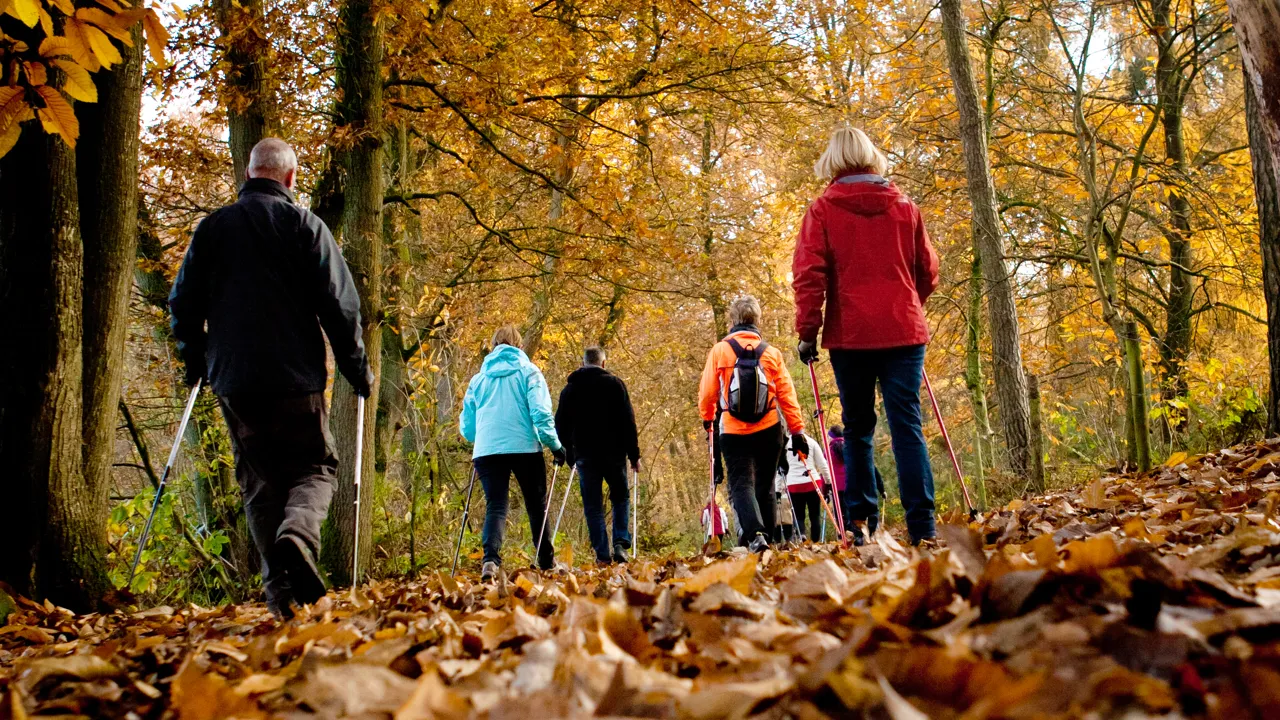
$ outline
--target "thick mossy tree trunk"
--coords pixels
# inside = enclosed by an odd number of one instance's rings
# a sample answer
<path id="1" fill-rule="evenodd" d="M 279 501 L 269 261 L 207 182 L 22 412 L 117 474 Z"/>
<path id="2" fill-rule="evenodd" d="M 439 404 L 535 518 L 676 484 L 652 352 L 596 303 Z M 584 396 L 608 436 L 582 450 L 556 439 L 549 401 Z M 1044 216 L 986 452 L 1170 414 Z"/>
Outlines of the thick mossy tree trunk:
<path id="1" fill-rule="evenodd" d="M 84 247 L 83 322 L 83 398 L 84 480 L 91 514 L 105 523 L 109 506 L 108 500 L 115 435 L 119 422 L 118 408 L 123 378 L 125 341 L 138 240 L 138 157 L 142 84 L 143 42 L 140 28 L 134 28 L 134 47 L 120 47 L 123 62 L 96 76 L 98 103 L 78 105 L 81 135 L 76 149 L 80 229 Z"/>
<path id="2" fill-rule="evenodd" d="M 1246 80 L 1245 85 L 1247 119 L 1260 234 L 1260 244 L 1263 263 L 1263 285 L 1268 311 L 1268 345 L 1270 353 L 1270 389 L 1268 405 L 1268 433 L 1274 436 L 1280 434 L 1280 189 L 1275 166 L 1276 160 L 1266 149 L 1266 133 L 1253 85 Z"/>
<path id="3" fill-rule="evenodd" d="M 383 29 L 371 0 L 346 0 L 341 4 L 337 54 L 338 84 L 342 99 L 338 106 L 339 121 L 356 143 L 347 152 L 343 215 L 343 254 L 355 279 L 360 298 L 364 341 L 374 379 L 371 398 L 363 418 L 357 418 L 357 401 L 349 383 L 340 376 L 335 380 L 332 409 L 332 424 L 340 461 L 337 486 L 323 534 L 323 559 L 335 583 L 342 585 L 351 583 L 352 560 L 359 554 L 361 567 L 367 568 L 371 552 L 371 490 L 374 479 L 375 420 L 381 362 L 382 270 L 382 213 L 384 198 L 382 157 Z M 362 481 L 365 486 L 358 519 L 355 512 L 354 449 L 358 422 L 364 422 L 364 439 Z M 355 523 L 360 522 L 360 548 L 353 547 Z"/>
<path id="4" fill-rule="evenodd" d="M 1280 196 L 1276 193 L 1280 185 L 1280 0 L 1229 0 L 1246 74 L 1246 110 L 1260 228 L 1260 240 L 1264 266 L 1264 290 L 1268 308 L 1268 342 L 1270 361 L 1269 429 L 1272 434 L 1280 433 Z"/>
<path id="5" fill-rule="evenodd" d="M 274 104 L 267 75 L 269 44 L 266 36 L 263 0 L 215 0 L 214 7 L 220 36 L 219 43 L 224 50 L 223 61 L 225 71 L 224 102 L 227 107 L 229 144 L 233 161 L 233 181 L 236 186 L 244 182 L 251 148 L 273 128 Z"/>
<path id="6" fill-rule="evenodd" d="M 961 0 L 941 0 L 943 28 L 960 120 L 960 126 L 972 212 L 972 224 L 975 247 L 979 249 L 987 292 L 988 315 L 993 349 L 993 369 L 1000 417 L 1010 468 L 1017 475 L 1025 477 L 1030 469 L 1030 421 L 1026 379 L 1022 359 L 1020 332 L 1012 276 L 1006 264 L 1004 242 L 1001 234 L 986 139 L 985 123 L 971 64 L 967 42 L 966 23 Z"/>
<path id="7" fill-rule="evenodd" d="M 80 231 L 75 151 L 59 137 L 47 135 L 29 122 L 16 146 L 0 162 L 0 314 L 4 319 L 5 342 L 0 361 L 5 379 L 0 404 L 0 464 L 11 479 L 8 500 L 22 510 L 3 523 L 0 573 L 21 593 L 46 597 L 60 605 L 80 611 L 95 609 L 111 588 L 106 573 L 105 503 L 98 502 L 84 477 L 82 354 L 83 316 L 82 300 L 84 251 Z"/>

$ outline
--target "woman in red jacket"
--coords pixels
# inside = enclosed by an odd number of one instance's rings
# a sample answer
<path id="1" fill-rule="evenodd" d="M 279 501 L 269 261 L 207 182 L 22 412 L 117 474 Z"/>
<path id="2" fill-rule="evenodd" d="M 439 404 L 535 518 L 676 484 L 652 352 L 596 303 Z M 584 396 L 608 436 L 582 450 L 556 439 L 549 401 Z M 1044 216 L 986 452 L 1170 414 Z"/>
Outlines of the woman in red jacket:
<path id="1" fill-rule="evenodd" d="M 872 441 L 876 422 L 875 388 L 878 381 L 884 399 L 909 535 L 915 545 L 935 537 L 933 478 L 922 430 L 919 392 L 928 333 L 923 305 L 938 283 L 938 258 L 930 243 L 918 207 L 883 176 L 888 161 L 861 130 L 844 128 L 834 132 L 827 148 L 815 166 L 816 175 L 830 183 L 822 196 L 811 204 L 802 224 L 793 260 L 793 282 L 800 356 L 806 363 L 818 357 L 817 340 L 821 330 L 823 347 L 829 351 L 843 408 L 848 501 L 859 545 L 863 528 L 874 532 L 878 509 Z"/>

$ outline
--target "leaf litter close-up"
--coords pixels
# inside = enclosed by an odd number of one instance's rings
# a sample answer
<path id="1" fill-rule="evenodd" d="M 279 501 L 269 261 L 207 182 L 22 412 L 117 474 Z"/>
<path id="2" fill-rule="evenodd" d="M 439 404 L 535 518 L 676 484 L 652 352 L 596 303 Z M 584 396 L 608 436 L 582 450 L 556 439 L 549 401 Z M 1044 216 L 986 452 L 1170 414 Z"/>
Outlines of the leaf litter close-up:
<path id="1" fill-rule="evenodd" d="M 377 581 L 350 592 L 333 591 L 289 622 L 278 622 L 261 604 L 149 609 L 86 616 L 20 598 L 0 633 L 6 716 L 134 718 L 513 718 L 582 716 L 669 718 L 769 717 L 1008 718 L 1264 718 L 1280 716 L 1280 528 L 1275 515 L 1280 494 L 1280 439 L 1197 457 L 1176 456 L 1150 473 L 1103 478 L 1077 490 L 1011 502 L 966 524 L 941 524 L 942 549 L 924 552 L 904 546 L 891 531 L 878 531 L 867 545 L 843 550 L 835 543 L 774 548 L 757 555 L 709 544 L 700 557 L 651 557 L 604 569 L 510 570 L 484 585 L 472 574 L 427 573 L 411 581 Z"/>

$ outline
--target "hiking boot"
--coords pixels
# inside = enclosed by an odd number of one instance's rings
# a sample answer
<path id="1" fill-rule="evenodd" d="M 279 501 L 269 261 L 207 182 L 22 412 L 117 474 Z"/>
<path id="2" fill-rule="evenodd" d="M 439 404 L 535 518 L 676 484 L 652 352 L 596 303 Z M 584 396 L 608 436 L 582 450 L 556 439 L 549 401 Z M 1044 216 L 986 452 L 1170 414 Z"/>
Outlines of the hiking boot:
<path id="1" fill-rule="evenodd" d="M 271 561 L 287 575 L 294 602 L 305 605 L 313 604 L 326 594 L 325 582 L 317 566 L 312 552 L 302 540 L 293 534 L 283 534 L 276 540 Z"/>
<path id="2" fill-rule="evenodd" d="M 860 547 L 866 545 L 869 539 L 868 526 L 868 521 L 855 520 L 851 522 L 849 531 L 853 537 L 853 544 Z"/>
<path id="3" fill-rule="evenodd" d="M 614 543 L 612 554 L 612 561 L 616 563 L 628 563 L 627 547 L 621 543 Z"/>
<path id="4" fill-rule="evenodd" d="M 758 534 L 751 542 L 748 548 L 749 552 L 756 554 L 762 553 L 769 548 L 769 544 L 767 539 L 763 534 Z"/>
<path id="5" fill-rule="evenodd" d="M 483 583 L 491 582 L 498 576 L 499 567 L 496 562 L 483 562 L 480 579 Z"/>
<path id="6" fill-rule="evenodd" d="M 912 545 L 922 551 L 935 552 L 940 548 L 939 542 L 935 536 L 926 537 L 917 539 L 912 538 Z"/>

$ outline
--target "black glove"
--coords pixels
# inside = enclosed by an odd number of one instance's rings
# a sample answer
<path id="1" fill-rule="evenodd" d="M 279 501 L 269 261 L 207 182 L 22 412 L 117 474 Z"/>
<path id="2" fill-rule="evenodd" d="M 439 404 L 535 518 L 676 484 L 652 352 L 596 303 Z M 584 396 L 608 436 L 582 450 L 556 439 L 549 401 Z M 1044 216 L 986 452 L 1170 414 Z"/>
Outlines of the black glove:
<path id="1" fill-rule="evenodd" d="M 710 432 L 713 426 L 713 421 L 709 420 L 702 420 L 704 431 Z"/>
<path id="2" fill-rule="evenodd" d="M 792 450 L 798 454 L 808 455 L 810 449 L 806 437 L 800 433 L 791 435 L 791 442 Z"/>
<path id="3" fill-rule="evenodd" d="M 819 353 L 816 341 L 805 341 L 803 340 L 799 342 L 797 349 L 801 361 L 807 364 L 811 363 L 819 359 Z"/>
<path id="4" fill-rule="evenodd" d="M 371 396 L 371 390 L 374 379 L 371 369 L 366 365 L 361 376 L 351 382 L 355 394 L 360 397 L 367 399 Z"/>
<path id="5" fill-rule="evenodd" d="M 566 464 L 567 460 L 567 455 L 564 449 L 560 449 L 552 450 L 553 463 L 557 466 L 562 466 Z"/>
<path id="6" fill-rule="evenodd" d="M 184 368 L 184 381 L 187 387 L 193 387 L 198 383 L 204 383 L 206 372 L 206 367 L 203 359 L 185 361 Z"/>

